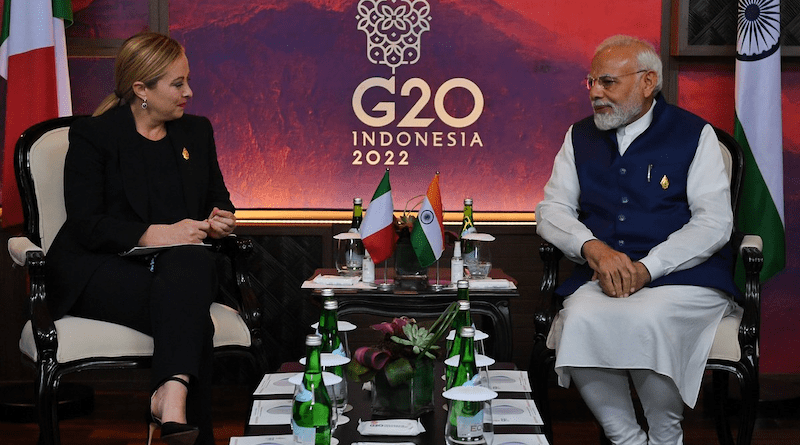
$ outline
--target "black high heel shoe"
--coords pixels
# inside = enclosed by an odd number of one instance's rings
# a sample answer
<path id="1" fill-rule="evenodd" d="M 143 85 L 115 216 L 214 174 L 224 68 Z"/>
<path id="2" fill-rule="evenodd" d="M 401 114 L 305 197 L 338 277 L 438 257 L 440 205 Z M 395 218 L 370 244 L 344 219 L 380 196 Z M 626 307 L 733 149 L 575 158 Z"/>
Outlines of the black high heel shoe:
<path id="1" fill-rule="evenodd" d="M 149 409 L 146 418 L 148 428 L 147 445 L 151 444 L 154 433 L 156 429 L 161 428 L 160 438 L 170 445 L 194 445 L 199 433 L 198 427 L 189 424 L 174 422 L 163 422 L 152 414 Z M 177 381 L 189 388 L 188 382 L 181 378 L 174 376 L 163 381 Z"/>

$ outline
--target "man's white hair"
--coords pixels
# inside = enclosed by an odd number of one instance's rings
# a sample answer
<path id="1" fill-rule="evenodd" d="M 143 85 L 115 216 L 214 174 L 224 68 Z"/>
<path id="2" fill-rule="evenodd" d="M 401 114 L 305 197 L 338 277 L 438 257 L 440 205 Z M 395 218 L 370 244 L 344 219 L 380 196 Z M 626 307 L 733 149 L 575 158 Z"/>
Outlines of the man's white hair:
<path id="1" fill-rule="evenodd" d="M 608 49 L 618 47 L 636 46 L 642 48 L 637 55 L 638 69 L 653 70 L 657 75 L 657 83 L 653 94 L 660 92 L 662 88 L 662 64 L 661 60 L 652 44 L 644 40 L 634 37 L 626 35 L 614 35 L 602 41 L 595 51 L 595 57 L 600 53 Z"/>

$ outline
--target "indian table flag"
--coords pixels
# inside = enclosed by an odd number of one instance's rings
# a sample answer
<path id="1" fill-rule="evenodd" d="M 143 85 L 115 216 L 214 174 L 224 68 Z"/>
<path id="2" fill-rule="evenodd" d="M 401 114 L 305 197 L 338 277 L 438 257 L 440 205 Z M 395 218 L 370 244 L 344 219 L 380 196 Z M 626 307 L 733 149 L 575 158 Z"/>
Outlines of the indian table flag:
<path id="1" fill-rule="evenodd" d="M 417 221 L 413 228 L 411 235 L 411 242 L 421 266 L 428 267 L 437 261 L 441 256 L 444 250 L 444 239 L 443 216 L 439 184 L 439 174 L 437 172 L 428 189 L 419 211 Z"/>
<path id="2" fill-rule="evenodd" d="M 373 262 L 378 263 L 382 262 L 392 255 L 398 236 L 394 228 L 393 203 L 389 178 L 389 170 L 387 169 L 369 204 L 361 226 L 362 241 Z"/>
<path id="3" fill-rule="evenodd" d="M 0 75 L 7 80 L 7 88 L 2 188 L 3 227 L 13 226 L 23 223 L 22 210 L 13 167 L 14 148 L 18 138 L 29 127 L 44 120 L 72 114 L 65 39 L 65 21 L 68 25 L 73 20 L 70 0 L 5 0 L 4 5 L 0 51 Z"/>
<path id="4" fill-rule="evenodd" d="M 783 182 L 783 156 L 781 110 L 780 6 L 780 0 L 738 0 L 737 45 L 737 55 L 735 73 L 735 125 L 734 136 L 743 148 L 745 155 L 744 183 L 737 223 L 741 232 L 761 235 L 764 243 L 764 264 L 761 274 L 762 282 L 775 274 L 785 267 L 785 232 Z"/>

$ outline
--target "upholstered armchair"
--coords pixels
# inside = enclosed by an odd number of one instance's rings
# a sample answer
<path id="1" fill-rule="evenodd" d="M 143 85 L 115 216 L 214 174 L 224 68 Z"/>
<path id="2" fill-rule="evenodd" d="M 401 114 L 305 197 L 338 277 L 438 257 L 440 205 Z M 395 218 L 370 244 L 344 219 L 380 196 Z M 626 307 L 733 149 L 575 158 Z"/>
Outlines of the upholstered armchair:
<path id="1" fill-rule="evenodd" d="M 50 120 L 33 126 L 23 134 L 16 145 L 15 168 L 24 210 L 24 236 L 12 238 L 8 242 L 9 253 L 17 265 L 27 267 L 30 285 L 29 294 L 30 320 L 24 325 L 19 344 L 24 359 L 36 367 L 36 401 L 40 431 L 40 444 L 60 444 L 57 393 L 61 379 L 66 374 L 92 369 L 149 368 L 153 351 L 153 341 L 151 337 L 121 325 L 71 316 L 53 320 L 46 305 L 47 293 L 44 278 L 45 255 L 66 217 L 63 189 L 64 160 L 68 149 L 68 133 L 70 124 L 76 116 Z M 230 235 L 212 247 L 229 258 L 221 267 L 234 276 L 220 282 L 235 283 L 233 287 L 219 293 L 226 303 L 212 303 L 211 315 L 215 330 L 214 339 L 215 355 L 233 355 L 243 357 L 257 376 L 267 368 L 267 358 L 262 350 L 259 323 L 261 311 L 246 274 L 247 256 L 252 250 L 251 240 Z"/>

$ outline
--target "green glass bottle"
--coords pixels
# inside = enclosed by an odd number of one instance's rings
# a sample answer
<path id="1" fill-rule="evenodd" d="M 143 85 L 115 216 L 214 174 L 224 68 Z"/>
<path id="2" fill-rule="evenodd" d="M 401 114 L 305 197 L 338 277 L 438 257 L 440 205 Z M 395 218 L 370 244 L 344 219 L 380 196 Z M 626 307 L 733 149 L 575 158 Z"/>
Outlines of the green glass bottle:
<path id="1" fill-rule="evenodd" d="M 448 416 L 448 420 L 450 424 L 449 433 L 445 441 L 449 444 L 483 443 L 483 402 L 451 400 Z M 453 383 L 452 387 L 468 385 L 473 386 L 478 385 L 480 379 L 475 361 L 474 342 L 475 329 L 469 326 L 461 327 L 460 334 L 461 340 L 460 358 Z"/>
<path id="2" fill-rule="evenodd" d="M 464 198 L 464 206 L 461 230 L 460 233 L 460 237 L 462 253 L 462 258 L 465 260 L 472 251 L 473 253 L 474 247 L 472 241 L 463 239 L 464 236 L 471 233 L 475 233 L 477 231 L 474 225 L 473 214 L 473 200 L 470 198 Z"/>
<path id="3" fill-rule="evenodd" d="M 463 300 L 470 301 L 469 294 L 469 281 L 465 279 L 457 280 L 457 300 Z"/>
<path id="4" fill-rule="evenodd" d="M 458 353 L 458 346 L 455 347 L 455 351 L 453 351 L 453 344 L 458 338 L 458 332 L 462 326 L 473 326 L 469 309 L 469 305 L 467 305 L 465 314 L 458 313 L 451 324 L 451 330 L 455 331 L 454 340 L 448 340 L 446 344 L 446 352 L 447 358 Z M 457 280 L 457 301 L 464 301 L 469 302 L 469 281 L 465 279 Z"/>
<path id="5" fill-rule="evenodd" d="M 359 232 L 361 224 L 363 220 L 362 199 L 360 198 L 353 198 L 353 214 L 351 223 L 350 232 Z"/>
<path id="6" fill-rule="evenodd" d="M 351 276 L 360 274 L 362 270 L 365 251 L 363 243 L 361 239 L 349 239 L 345 255 L 345 263 L 348 273 L 346 274 Z M 348 232 L 355 233 L 360 233 L 360 227 L 363 219 L 362 202 L 362 198 L 353 198 L 353 214 L 351 224 Z"/>
<path id="7" fill-rule="evenodd" d="M 322 336 L 315 334 L 307 335 L 305 343 L 307 351 L 306 366 L 302 381 L 302 386 L 296 392 L 292 408 L 292 423 L 293 439 L 295 444 L 312 445 L 331 445 L 331 428 L 332 406 L 330 398 L 324 384 L 322 374 L 320 353 L 321 355 Z"/>
<path id="8" fill-rule="evenodd" d="M 338 301 L 333 299 L 334 293 L 332 289 L 323 289 L 322 294 L 325 299 L 323 303 L 323 309 L 320 316 L 318 331 L 322 338 L 321 352 L 326 353 L 332 353 L 346 358 L 346 351 L 338 333 Z M 344 366 L 340 365 L 338 366 L 328 367 L 323 369 L 336 375 L 342 377 L 342 381 L 333 386 L 336 407 L 343 410 L 347 402 L 347 384 L 345 380 Z"/>
<path id="9" fill-rule="evenodd" d="M 451 327 L 455 333 L 453 341 L 448 340 L 446 344 L 446 353 L 448 359 L 460 353 L 460 349 L 462 345 L 463 340 L 458 334 L 462 327 L 473 327 L 470 312 L 470 304 L 469 300 L 459 299 L 459 310 L 454 319 Z M 451 388 L 455 376 L 456 368 L 451 366 L 446 366 L 445 373 L 446 389 Z"/>

